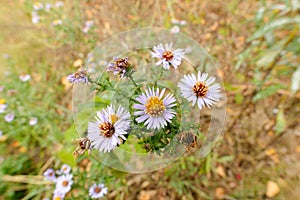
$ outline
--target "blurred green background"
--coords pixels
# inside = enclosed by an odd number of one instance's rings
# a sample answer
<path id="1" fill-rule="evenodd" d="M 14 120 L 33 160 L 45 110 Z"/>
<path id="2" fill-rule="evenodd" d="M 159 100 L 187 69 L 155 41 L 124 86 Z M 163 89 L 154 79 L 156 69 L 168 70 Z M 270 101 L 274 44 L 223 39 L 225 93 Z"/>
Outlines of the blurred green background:
<path id="1" fill-rule="evenodd" d="M 6 104 L 7 108 L 0 116 L 0 129 L 2 133 L 0 137 L 0 199 L 38 199 L 51 198 L 53 185 L 43 180 L 42 173 L 49 167 L 59 168 L 63 162 L 72 165 L 75 182 L 71 192 L 65 199 L 88 199 L 88 187 L 96 181 L 100 180 L 106 183 L 110 193 L 103 199 L 231 199 L 299 199 L 300 167 L 300 94 L 299 90 L 300 80 L 300 2 L 296 0 L 269 1 L 235 0 L 222 1 L 218 0 L 173 0 L 125 1 L 83 0 L 65 1 L 63 7 L 55 7 L 55 1 L 39 1 L 44 4 L 50 3 L 54 6 L 50 10 L 42 9 L 34 12 L 35 1 L 19 0 L 1 0 L 0 9 L 0 82 L 0 104 Z M 208 51 L 219 64 L 218 75 L 223 78 L 227 99 L 227 122 L 222 136 L 216 146 L 206 159 L 199 161 L 192 151 L 171 165 L 161 170 L 145 174 L 129 174 L 110 169 L 86 155 L 75 158 L 72 154 L 75 148 L 71 141 L 78 136 L 73 125 L 71 106 L 71 86 L 65 79 L 66 75 L 73 72 L 82 65 L 87 54 L 100 42 L 119 32 L 135 28 L 152 26 L 170 28 L 178 26 L 181 32 L 193 38 Z M 10 123 L 4 120 L 7 113 L 14 113 L 15 117 Z M 29 124 L 30 118 L 38 118 L 36 126 Z M 92 19 L 95 25 L 87 28 L 85 22 Z M 30 74 L 30 80 L 22 82 L 22 76 Z M 183 20 L 181 24 L 174 23 L 174 19 Z"/>

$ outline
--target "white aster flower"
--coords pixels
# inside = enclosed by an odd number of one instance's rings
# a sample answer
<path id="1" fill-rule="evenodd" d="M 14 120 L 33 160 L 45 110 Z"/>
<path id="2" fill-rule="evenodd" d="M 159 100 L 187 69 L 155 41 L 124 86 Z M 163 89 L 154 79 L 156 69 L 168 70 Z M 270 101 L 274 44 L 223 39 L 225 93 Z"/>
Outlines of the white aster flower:
<path id="1" fill-rule="evenodd" d="M 66 174 L 59 176 L 56 180 L 56 186 L 54 192 L 56 194 L 60 194 L 58 193 L 64 194 L 68 193 L 71 189 L 71 187 L 73 183 L 72 178 L 74 177 L 70 174 Z"/>
<path id="2" fill-rule="evenodd" d="M 188 23 L 184 20 L 181 20 L 180 23 L 181 26 L 184 26 Z"/>
<path id="3" fill-rule="evenodd" d="M 157 87 L 156 92 L 154 88 L 148 88 L 148 90 L 146 90 L 146 94 L 143 93 L 135 99 L 140 103 L 138 104 L 134 104 L 134 108 L 138 110 L 133 114 L 140 117 L 136 118 L 136 120 L 139 123 L 144 122 L 144 125 L 147 125 L 147 129 L 156 129 L 167 126 L 167 122 L 171 123 L 171 119 L 173 118 L 176 113 L 172 108 L 172 107 L 176 106 L 176 100 L 173 95 L 174 94 L 170 94 L 166 95 L 163 99 L 164 92 L 165 94 L 165 89 L 164 89 L 160 92 L 158 88 Z"/>
<path id="4" fill-rule="evenodd" d="M 65 197 L 65 193 L 63 193 L 59 191 L 54 191 L 53 196 L 53 198 L 51 199 L 56 200 L 63 200 Z"/>
<path id="5" fill-rule="evenodd" d="M 179 26 L 173 26 L 171 29 L 171 33 L 176 34 L 177 34 L 181 31 L 180 30 Z"/>
<path id="6" fill-rule="evenodd" d="M 89 28 L 90 28 L 94 25 L 94 21 L 93 20 L 89 20 L 85 22 L 85 26 Z"/>
<path id="7" fill-rule="evenodd" d="M 57 1 L 55 4 L 55 7 L 59 8 L 57 7 L 63 7 L 64 5 L 65 4 L 61 1 Z"/>
<path id="8" fill-rule="evenodd" d="M 94 185 L 90 187 L 89 192 L 90 197 L 93 199 L 97 199 L 103 197 L 106 193 L 107 195 L 108 189 L 108 188 L 103 185 L 105 184 L 94 184 Z"/>
<path id="9" fill-rule="evenodd" d="M 57 26 L 62 24 L 62 20 L 61 19 L 57 19 L 53 21 L 52 24 L 53 26 Z"/>
<path id="10" fill-rule="evenodd" d="M 63 164 L 60 170 L 57 171 L 57 174 L 69 174 L 71 170 L 71 167 L 69 165 L 65 164 Z"/>
<path id="11" fill-rule="evenodd" d="M 21 81 L 26 82 L 30 80 L 31 78 L 32 77 L 28 74 L 21 74 L 19 77 L 19 78 Z"/>
<path id="12" fill-rule="evenodd" d="M 35 24 L 39 23 L 40 19 L 39 15 L 36 13 L 38 12 L 32 11 L 31 16 L 32 16 L 32 20 L 31 18 L 33 24 Z"/>
<path id="13" fill-rule="evenodd" d="M 126 132 L 130 127 L 130 116 L 129 112 L 124 109 L 123 107 L 119 106 L 117 110 L 115 110 L 114 106 L 110 105 L 107 108 L 97 112 L 97 116 L 95 117 L 96 121 L 92 122 L 89 122 L 88 129 L 88 134 L 87 136 L 91 143 L 94 148 L 104 152 L 109 152 L 114 149 L 118 145 L 122 143 L 120 139 L 126 140 L 125 134 L 129 134 Z"/>
<path id="14" fill-rule="evenodd" d="M 188 101 L 192 101 L 192 106 L 193 106 L 197 103 L 197 104 L 200 110 L 201 109 L 206 106 L 209 108 L 214 104 L 219 101 L 221 97 L 220 90 L 221 87 L 219 83 L 213 84 L 216 78 L 214 77 L 209 77 L 208 79 L 208 74 L 206 73 L 201 74 L 200 70 L 198 73 L 197 77 L 193 74 L 184 75 L 184 77 L 182 78 L 180 83 L 178 83 L 178 87 L 181 89 L 182 97 L 186 98 Z"/>
<path id="15" fill-rule="evenodd" d="M 160 43 L 159 45 L 153 47 L 153 52 L 151 52 L 152 57 L 157 58 L 160 60 L 156 62 L 156 65 L 160 65 L 162 64 L 164 69 L 170 69 L 170 65 L 171 65 L 176 69 L 181 63 L 182 58 L 183 58 L 185 53 L 184 49 L 180 49 L 172 50 L 172 43 L 168 44 L 164 44 L 166 45 L 164 47 L 163 44 Z"/>
<path id="16" fill-rule="evenodd" d="M 4 113 L 7 107 L 7 105 L 5 104 L 0 104 L 0 113 Z"/>
<path id="17" fill-rule="evenodd" d="M 82 29 L 83 33 L 88 33 L 88 32 L 93 25 L 94 25 L 94 21 L 93 20 L 89 20 L 85 22 L 85 27 Z"/>
<path id="18" fill-rule="evenodd" d="M 107 66 L 107 71 L 109 72 L 113 72 L 114 75 L 118 75 L 121 77 L 119 78 L 124 78 L 124 77 L 127 73 L 131 72 L 132 68 L 131 64 L 129 62 L 129 58 L 127 57 L 123 58 L 115 57 L 114 60 L 114 62 L 109 63 Z"/>
<path id="19" fill-rule="evenodd" d="M 55 173 L 54 169 L 50 168 L 46 170 L 43 174 L 45 180 L 55 181 L 56 179 Z"/>
<path id="20" fill-rule="evenodd" d="M 38 2 L 36 3 L 34 3 L 33 6 L 34 10 L 39 11 L 37 10 L 42 10 L 44 7 L 42 3 Z"/>
<path id="21" fill-rule="evenodd" d="M 68 75 L 66 79 L 70 82 L 74 84 L 80 83 L 80 82 L 84 83 L 88 83 L 89 82 L 88 79 L 86 70 L 80 70 L 72 74 Z"/>
<path id="22" fill-rule="evenodd" d="M 82 30 L 82 32 L 86 34 L 87 33 L 89 32 L 90 28 L 88 27 L 84 27 Z"/>
<path id="23" fill-rule="evenodd" d="M 36 117 L 31 117 L 29 121 L 29 125 L 32 126 L 36 125 L 38 121 L 38 118 Z"/>
<path id="24" fill-rule="evenodd" d="M 171 21 L 172 24 L 177 25 L 185 26 L 187 22 L 184 20 L 180 20 L 173 18 Z"/>
<path id="25" fill-rule="evenodd" d="M 4 120 L 9 123 L 13 121 L 15 117 L 15 114 L 13 113 L 9 113 L 5 115 Z"/>
<path id="26" fill-rule="evenodd" d="M 51 7 L 52 9 L 52 4 L 48 3 L 45 4 L 45 9 L 47 12 L 50 11 Z"/>

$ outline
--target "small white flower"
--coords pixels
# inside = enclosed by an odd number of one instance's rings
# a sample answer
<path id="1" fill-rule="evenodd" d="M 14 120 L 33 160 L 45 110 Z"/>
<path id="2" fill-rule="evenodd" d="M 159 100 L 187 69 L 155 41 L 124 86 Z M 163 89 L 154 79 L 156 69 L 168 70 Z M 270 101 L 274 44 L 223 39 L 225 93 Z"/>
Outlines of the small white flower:
<path id="1" fill-rule="evenodd" d="M 38 118 L 36 117 L 32 117 L 31 119 L 30 117 L 29 124 L 31 126 L 33 126 L 37 124 L 38 120 Z"/>
<path id="2" fill-rule="evenodd" d="M 60 191 L 54 191 L 53 196 L 53 198 L 51 199 L 56 200 L 63 200 L 65 197 L 65 193 L 63 193 Z"/>
<path id="3" fill-rule="evenodd" d="M 9 59 L 10 57 L 10 55 L 6 53 L 4 54 L 3 55 L 4 60 L 5 59 Z"/>
<path id="4" fill-rule="evenodd" d="M 50 168 L 46 170 L 43 174 L 45 180 L 55 181 L 56 179 L 55 173 L 54 169 Z"/>
<path id="5" fill-rule="evenodd" d="M 201 109 L 206 106 L 209 108 L 214 104 L 219 101 L 221 97 L 220 90 L 221 87 L 219 83 L 213 84 L 216 78 L 214 77 L 209 77 L 208 79 L 208 74 L 206 73 L 201 74 L 200 70 L 198 73 L 197 77 L 193 74 L 184 75 L 184 77 L 182 78 L 180 83 L 178 83 L 178 87 L 181 89 L 182 97 L 186 98 L 188 101 L 192 101 L 192 106 L 193 106 L 197 103 L 197 104 L 200 110 Z"/>
<path id="6" fill-rule="evenodd" d="M 277 114 L 279 110 L 276 108 L 275 108 L 271 111 L 275 114 Z"/>
<path id="7" fill-rule="evenodd" d="M 78 71 L 72 74 L 68 75 L 66 79 L 70 82 L 74 84 L 80 83 L 80 82 L 84 83 L 88 83 L 89 82 L 88 79 L 87 75 L 86 70 L 78 70 Z"/>
<path id="8" fill-rule="evenodd" d="M 61 19 L 57 19 L 53 21 L 52 24 L 53 26 L 57 26 L 62 24 L 62 20 Z"/>
<path id="9" fill-rule="evenodd" d="M 29 81 L 31 78 L 32 77 L 28 74 L 21 74 L 19 77 L 20 80 L 24 82 Z"/>
<path id="10" fill-rule="evenodd" d="M 3 132 L 4 131 L 0 130 L 0 139 L 3 135 Z"/>
<path id="11" fill-rule="evenodd" d="M 34 10 L 39 11 L 37 10 L 42 10 L 44 7 L 42 3 L 38 2 L 36 3 L 34 3 L 33 6 Z"/>
<path id="12" fill-rule="evenodd" d="M 89 28 L 90 28 L 94 25 L 94 21 L 93 20 L 89 20 L 85 22 L 85 26 Z"/>
<path id="13" fill-rule="evenodd" d="M 109 72 L 113 72 L 114 75 L 118 75 L 121 77 L 119 78 L 124 78 L 124 76 L 132 70 L 131 64 L 127 61 L 129 61 L 129 58 L 127 57 L 123 58 L 115 57 L 114 60 L 114 62 L 109 63 L 107 66 L 107 71 Z"/>
<path id="14" fill-rule="evenodd" d="M 139 123 L 144 122 L 145 125 L 147 125 L 147 129 L 158 129 L 167 126 L 167 122 L 171 123 L 171 119 L 173 118 L 176 113 L 172 108 L 172 107 L 176 106 L 176 100 L 173 95 L 174 94 L 170 94 L 166 95 L 163 99 L 164 92 L 165 94 L 165 89 L 164 89 L 160 92 L 158 88 L 157 87 L 156 92 L 154 88 L 148 88 L 148 90 L 146 90 L 146 94 L 143 93 L 135 99 L 141 104 L 134 104 L 134 108 L 138 110 L 139 111 L 134 112 L 134 115 L 139 116 L 136 120 Z"/>
<path id="15" fill-rule="evenodd" d="M 59 8 L 57 7 L 63 7 L 64 5 L 65 4 L 61 1 L 57 1 L 55 4 L 55 7 Z"/>
<path id="16" fill-rule="evenodd" d="M 82 29 L 83 33 L 88 33 L 88 32 L 93 25 L 94 25 L 94 21 L 93 20 L 89 20 L 85 22 L 85 27 Z"/>
<path id="17" fill-rule="evenodd" d="M 160 65 L 162 64 L 164 69 L 170 69 L 170 65 L 171 65 L 176 69 L 181 63 L 182 58 L 184 57 L 185 51 L 182 49 L 180 49 L 172 50 L 172 43 L 168 44 L 164 44 L 166 45 L 164 47 L 163 44 L 160 43 L 159 45 L 153 47 L 153 52 L 151 52 L 152 57 L 160 59 L 158 60 L 160 61 L 156 62 L 156 65 Z"/>
<path id="18" fill-rule="evenodd" d="M 184 26 L 188 23 L 184 20 L 181 20 L 180 23 L 181 26 Z"/>
<path id="19" fill-rule="evenodd" d="M 14 113 L 9 113 L 5 115 L 4 120 L 9 123 L 13 121 L 15 117 Z"/>
<path id="20" fill-rule="evenodd" d="M 181 31 L 180 30 L 179 26 L 173 26 L 171 30 L 171 33 L 176 34 L 177 34 Z"/>
<path id="21" fill-rule="evenodd" d="M 34 11 L 31 13 L 32 18 L 33 19 L 31 19 L 33 24 L 35 24 L 39 23 L 40 19 L 39 15 Z"/>
<path id="22" fill-rule="evenodd" d="M 118 145 L 122 143 L 120 139 L 126 140 L 125 134 L 129 134 L 126 132 L 130 127 L 130 116 L 129 112 L 124 109 L 123 107 L 119 106 L 117 110 L 115 109 L 113 105 L 107 106 L 107 108 L 97 112 L 97 116 L 95 117 L 96 121 L 92 122 L 89 122 L 88 129 L 88 134 L 87 136 L 91 143 L 94 148 L 104 152 L 109 152 L 114 149 Z"/>
<path id="23" fill-rule="evenodd" d="M 180 21 L 174 18 L 172 18 L 171 21 L 172 24 L 180 24 Z"/>
<path id="24" fill-rule="evenodd" d="M 71 189 L 71 187 L 73 183 L 72 178 L 73 176 L 70 174 L 66 174 L 59 176 L 56 180 L 56 186 L 54 192 L 54 194 L 64 194 L 68 193 Z"/>
<path id="25" fill-rule="evenodd" d="M 0 104 L 0 113 L 4 113 L 7 107 L 7 105 L 5 104 Z"/>
<path id="26" fill-rule="evenodd" d="M 181 20 L 173 19 L 171 21 L 172 24 L 177 25 L 185 26 L 186 25 L 186 21 L 185 20 Z"/>
<path id="27" fill-rule="evenodd" d="M 96 199 L 101 198 L 106 194 L 107 194 L 108 190 L 108 188 L 103 185 L 105 184 L 94 184 L 94 185 L 90 187 L 89 192 L 89 194 L 92 199 Z"/>
<path id="28" fill-rule="evenodd" d="M 84 27 L 82 30 L 82 32 L 86 34 L 86 32 L 87 34 L 90 29 L 89 27 L 88 27 Z"/>
<path id="29" fill-rule="evenodd" d="M 57 171 L 57 174 L 69 174 L 71 170 L 71 167 L 69 165 L 65 164 L 63 164 L 60 170 Z"/>
<path id="30" fill-rule="evenodd" d="M 52 9 L 52 4 L 48 3 L 45 4 L 45 9 L 47 12 L 50 11 L 51 7 Z"/>

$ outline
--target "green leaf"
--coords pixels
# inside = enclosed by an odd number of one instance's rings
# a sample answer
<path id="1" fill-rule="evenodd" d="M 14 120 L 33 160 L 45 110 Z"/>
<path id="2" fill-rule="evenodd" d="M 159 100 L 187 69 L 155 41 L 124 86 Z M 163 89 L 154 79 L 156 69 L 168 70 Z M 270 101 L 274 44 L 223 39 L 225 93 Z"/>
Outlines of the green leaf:
<path id="1" fill-rule="evenodd" d="M 296 68 L 298 69 L 293 73 L 291 80 L 291 89 L 292 93 L 293 93 L 297 92 L 300 88 L 300 67 Z"/>
<path id="2" fill-rule="evenodd" d="M 271 50 L 265 53 L 264 56 L 261 57 L 257 62 L 257 66 L 260 67 L 266 66 L 273 62 L 277 56 L 278 56 L 282 49 L 280 47 L 279 49 L 273 50 Z"/>
<path id="3" fill-rule="evenodd" d="M 279 89 L 286 88 L 283 85 L 279 84 L 273 84 L 275 85 L 271 85 L 260 91 L 253 97 L 253 101 L 255 102 L 259 100 L 267 97 L 272 95 L 278 91 Z"/>
<path id="4" fill-rule="evenodd" d="M 260 67 L 267 66 L 273 62 L 279 54 L 283 51 L 284 45 L 288 40 L 290 38 L 286 38 L 284 39 L 283 39 L 278 42 L 265 52 L 263 56 L 257 61 L 257 66 Z"/>
<path id="5" fill-rule="evenodd" d="M 276 133 L 277 135 L 281 133 L 285 130 L 286 126 L 286 120 L 284 114 L 283 108 L 279 109 L 279 110 L 276 117 L 276 123 L 275 127 Z"/>
<path id="6" fill-rule="evenodd" d="M 244 96 L 239 93 L 238 92 L 235 96 L 235 102 L 238 104 L 242 104 L 243 100 L 244 100 Z"/>
<path id="7" fill-rule="evenodd" d="M 211 154 L 208 154 L 206 159 L 205 166 L 205 171 L 207 174 L 210 173 L 211 169 L 212 161 Z"/>
<path id="8" fill-rule="evenodd" d="M 285 26 L 289 24 L 298 23 L 300 23 L 300 17 L 291 18 L 285 17 L 286 18 L 282 18 L 272 21 L 259 29 L 247 40 L 249 42 L 256 39 L 261 37 L 263 36 L 270 31 L 272 31 L 274 29 Z"/>
<path id="9" fill-rule="evenodd" d="M 76 161 L 74 156 L 73 153 L 68 151 L 65 148 L 63 149 L 59 152 L 58 153 L 58 157 L 62 162 L 71 166 L 74 167 L 76 166 Z"/>
<path id="10" fill-rule="evenodd" d="M 72 141 L 72 140 L 77 138 L 79 137 L 77 131 L 75 127 L 75 125 L 72 125 L 71 127 L 64 132 L 64 137 L 65 141 L 69 141 L 68 142 Z"/>
<path id="11" fill-rule="evenodd" d="M 234 158 L 234 156 L 232 155 L 226 155 L 228 156 L 224 156 L 220 158 L 218 158 L 218 162 L 225 163 L 233 160 Z"/>
<path id="12" fill-rule="evenodd" d="M 252 44 L 251 46 L 244 51 L 238 55 L 238 60 L 236 64 L 235 65 L 235 70 L 238 70 L 245 61 L 248 57 L 249 58 L 252 51 L 257 45 L 258 44 Z"/>

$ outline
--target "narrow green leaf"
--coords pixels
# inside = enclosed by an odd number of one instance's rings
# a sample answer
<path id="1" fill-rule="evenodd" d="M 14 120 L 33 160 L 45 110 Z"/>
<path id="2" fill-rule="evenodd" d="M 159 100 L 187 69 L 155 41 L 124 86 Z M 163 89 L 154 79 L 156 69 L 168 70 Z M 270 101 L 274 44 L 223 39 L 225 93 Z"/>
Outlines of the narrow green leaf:
<path id="1" fill-rule="evenodd" d="M 247 40 L 249 42 L 256 39 L 261 37 L 265 35 L 267 32 L 272 31 L 272 30 L 289 24 L 296 23 L 300 23 L 300 17 L 291 18 L 285 17 L 286 18 L 282 18 L 272 21 L 259 29 Z"/>
<path id="2" fill-rule="evenodd" d="M 293 93 L 297 92 L 300 88 L 300 67 L 296 68 L 298 69 L 293 73 L 291 80 L 291 89 L 292 93 Z"/>
<path id="3" fill-rule="evenodd" d="M 275 85 L 271 85 L 258 92 L 253 98 L 253 100 L 254 102 L 267 97 L 272 95 L 278 91 L 279 89 L 286 88 L 282 85 L 280 84 L 273 84 Z"/>
<path id="4" fill-rule="evenodd" d="M 257 62 L 257 66 L 260 67 L 266 66 L 270 64 L 270 63 L 274 61 L 274 59 L 278 56 L 282 49 L 280 48 L 281 49 L 272 50 L 265 53 L 264 56 L 261 57 Z"/>
<path id="5" fill-rule="evenodd" d="M 286 126 L 286 120 L 285 118 L 283 109 L 282 108 L 280 109 L 279 110 L 276 117 L 276 123 L 275 127 L 276 133 L 277 135 L 281 133 L 285 130 Z"/>
<path id="6" fill-rule="evenodd" d="M 211 170 L 211 165 L 212 159 L 211 158 L 211 154 L 208 154 L 206 160 L 205 165 L 205 169 L 206 173 L 209 173 Z"/>
<path id="7" fill-rule="evenodd" d="M 232 155 L 226 155 L 228 156 L 224 156 L 220 158 L 218 158 L 218 162 L 225 163 L 233 160 L 234 158 L 234 156 Z"/>

